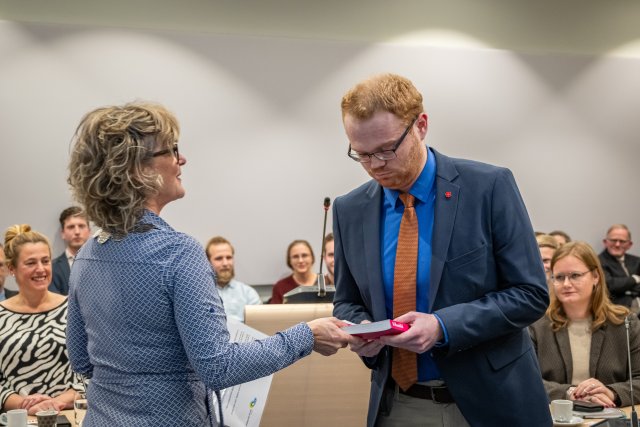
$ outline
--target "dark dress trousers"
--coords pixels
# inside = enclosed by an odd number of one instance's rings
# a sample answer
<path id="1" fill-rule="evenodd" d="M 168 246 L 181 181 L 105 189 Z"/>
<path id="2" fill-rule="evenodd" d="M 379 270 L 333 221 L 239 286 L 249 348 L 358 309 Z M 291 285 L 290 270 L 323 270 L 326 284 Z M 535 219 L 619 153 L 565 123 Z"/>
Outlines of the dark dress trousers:
<path id="1" fill-rule="evenodd" d="M 537 427 L 552 425 L 548 404 L 533 346 L 527 328 L 544 314 L 549 301 L 548 290 L 538 248 L 526 209 L 510 170 L 476 162 L 446 157 L 434 150 L 436 162 L 436 193 L 430 277 L 429 310 L 441 318 L 448 333 L 449 345 L 432 353 L 440 372 L 456 403 L 471 426 L 490 427 L 511 425 Z M 386 318 L 380 250 L 382 187 L 373 180 L 336 199 L 333 209 L 336 292 L 334 302 L 334 316 L 360 324 L 362 320 L 378 321 Z M 376 357 L 364 358 L 365 364 L 373 370 L 367 426 L 374 427 L 384 389 L 390 374 L 390 348 L 384 348 Z"/>

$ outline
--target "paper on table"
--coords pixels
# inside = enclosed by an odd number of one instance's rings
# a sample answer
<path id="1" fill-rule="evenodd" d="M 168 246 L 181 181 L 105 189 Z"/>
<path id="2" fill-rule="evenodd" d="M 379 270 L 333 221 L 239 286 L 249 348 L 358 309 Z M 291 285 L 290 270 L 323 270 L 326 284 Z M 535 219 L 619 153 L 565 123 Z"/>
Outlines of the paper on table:
<path id="1" fill-rule="evenodd" d="M 232 427 L 258 427 L 265 407 L 273 375 L 269 376 L 221 390 L 221 396 L 225 425 Z M 231 342 L 249 342 L 267 337 L 268 336 L 238 321 L 228 320 L 227 325 L 230 335 Z M 217 406 L 217 400 L 215 394 L 213 398 Z"/>
<path id="2" fill-rule="evenodd" d="M 618 418 L 622 418 L 626 417 L 625 413 L 621 410 L 617 408 L 605 408 L 601 411 L 595 412 L 585 412 L 573 411 L 573 414 L 586 419 L 603 419 Z"/>

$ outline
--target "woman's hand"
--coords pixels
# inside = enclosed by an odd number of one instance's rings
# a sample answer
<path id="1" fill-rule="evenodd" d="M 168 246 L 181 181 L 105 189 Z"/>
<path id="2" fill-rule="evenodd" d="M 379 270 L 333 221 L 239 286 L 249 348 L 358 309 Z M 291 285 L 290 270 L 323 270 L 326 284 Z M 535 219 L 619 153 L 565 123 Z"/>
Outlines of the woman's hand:
<path id="1" fill-rule="evenodd" d="M 44 401 L 52 399 L 50 396 L 43 394 L 31 394 L 33 395 L 24 396 L 21 404 L 20 408 L 30 410 L 34 406 Z"/>
<path id="2" fill-rule="evenodd" d="M 28 415 L 35 415 L 38 411 L 54 410 L 58 412 L 66 408 L 66 404 L 57 400 L 50 398 L 28 408 Z"/>
<path id="3" fill-rule="evenodd" d="M 348 343 L 352 341 L 352 337 L 341 329 L 342 326 L 346 326 L 347 324 L 333 317 L 314 319 L 307 324 L 313 332 L 314 340 L 313 350 L 323 355 L 328 356 L 334 354 L 340 349 L 346 347 Z"/>
<path id="4" fill-rule="evenodd" d="M 602 405 L 606 407 L 615 407 L 615 395 L 613 391 L 608 388 L 600 381 L 594 378 L 590 378 L 577 385 L 573 393 L 574 398 L 577 400 L 583 400 L 588 401 Z"/>
<path id="5" fill-rule="evenodd" d="M 588 401 L 602 405 L 605 407 L 611 408 L 616 407 L 616 406 L 613 400 L 607 394 L 603 393 L 592 394 L 588 399 Z"/>

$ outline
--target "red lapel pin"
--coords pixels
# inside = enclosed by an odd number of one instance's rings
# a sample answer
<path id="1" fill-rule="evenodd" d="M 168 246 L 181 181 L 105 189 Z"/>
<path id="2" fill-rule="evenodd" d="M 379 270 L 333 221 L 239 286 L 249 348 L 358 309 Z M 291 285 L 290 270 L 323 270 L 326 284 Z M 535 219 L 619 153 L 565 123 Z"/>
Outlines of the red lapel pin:
<path id="1" fill-rule="evenodd" d="M 444 194 L 446 199 L 450 199 L 452 195 L 453 194 L 449 191 L 446 191 Z"/>

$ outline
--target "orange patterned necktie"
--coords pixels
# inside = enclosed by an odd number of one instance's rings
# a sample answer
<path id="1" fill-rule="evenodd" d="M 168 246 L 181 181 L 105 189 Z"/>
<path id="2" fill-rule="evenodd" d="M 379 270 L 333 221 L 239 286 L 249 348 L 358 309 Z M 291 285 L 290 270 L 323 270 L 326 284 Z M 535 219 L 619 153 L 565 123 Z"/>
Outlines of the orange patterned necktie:
<path id="1" fill-rule="evenodd" d="M 400 226 L 397 247 L 394 275 L 393 316 L 395 318 L 408 312 L 416 310 L 416 278 L 418 247 L 418 221 L 414 206 L 414 197 L 406 192 L 399 196 L 405 207 Z M 393 348 L 392 376 L 401 389 L 406 390 L 417 381 L 417 353 L 403 349 Z"/>

